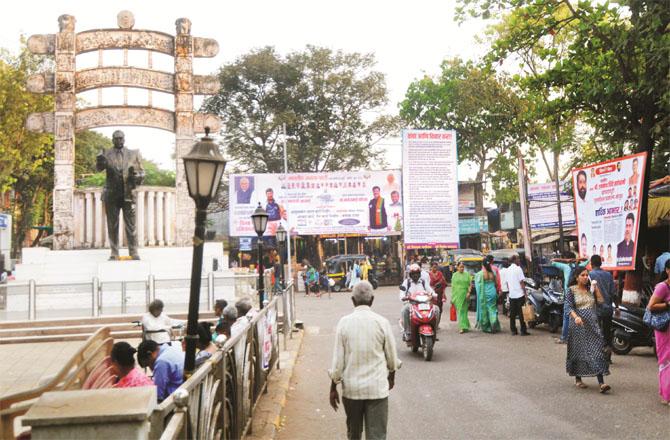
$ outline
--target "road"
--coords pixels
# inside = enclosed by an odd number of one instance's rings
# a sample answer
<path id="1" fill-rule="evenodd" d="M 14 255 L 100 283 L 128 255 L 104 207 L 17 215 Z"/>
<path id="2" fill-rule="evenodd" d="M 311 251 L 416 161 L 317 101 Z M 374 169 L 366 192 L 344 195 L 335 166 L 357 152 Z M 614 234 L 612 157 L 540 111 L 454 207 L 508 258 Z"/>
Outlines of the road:
<path id="1" fill-rule="evenodd" d="M 565 345 L 554 344 L 552 335 L 542 327 L 534 328 L 530 337 L 512 336 L 507 332 L 491 335 L 475 331 L 460 335 L 455 325 L 444 318 L 432 362 L 424 362 L 419 353 L 414 354 L 401 343 L 398 322 L 400 306 L 395 288 L 385 287 L 376 290 L 373 310 L 389 319 L 396 333 L 400 359 L 404 364 L 396 376 L 396 385 L 390 394 L 388 439 L 522 439 L 596 439 L 625 438 L 670 439 L 670 408 L 659 403 L 656 360 L 650 348 L 636 348 L 628 356 L 614 356 L 611 374 L 605 380 L 613 387 L 609 395 L 598 394 L 595 378 L 587 378 L 588 390 L 577 389 L 565 371 Z M 328 404 L 329 379 L 327 373 L 331 360 L 337 319 L 353 310 L 349 293 L 339 293 L 330 299 L 298 296 L 296 312 L 305 325 L 305 336 L 283 413 L 278 438 L 282 440 L 305 439 L 346 439 L 345 418 L 342 407 L 336 414 Z M 503 329 L 508 329 L 508 320 L 502 316 Z"/>

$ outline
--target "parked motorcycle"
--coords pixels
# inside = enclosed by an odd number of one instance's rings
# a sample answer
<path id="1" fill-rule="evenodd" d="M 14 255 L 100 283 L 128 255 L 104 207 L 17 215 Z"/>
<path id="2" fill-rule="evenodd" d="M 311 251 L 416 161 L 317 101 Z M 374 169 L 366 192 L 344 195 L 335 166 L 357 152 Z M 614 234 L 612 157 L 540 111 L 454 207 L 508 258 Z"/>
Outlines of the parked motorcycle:
<path id="1" fill-rule="evenodd" d="M 641 346 L 655 348 L 655 335 L 653 329 L 645 325 L 642 318 L 644 314 L 645 309 L 636 307 L 628 307 L 621 305 L 619 316 L 615 314 L 612 319 L 612 330 L 613 334 L 612 343 L 612 350 L 619 355 L 627 355 L 634 347 Z"/>
<path id="2" fill-rule="evenodd" d="M 433 296 L 425 292 L 412 292 L 407 298 L 411 305 L 410 316 L 410 345 L 412 352 L 417 352 L 421 347 L 423 356 L 425 361 L 432 360 L 434 344 L 436 339 L 437 315 L 435 312 L 436 308 L 433 304 Z M 406 291 L 406 287 L 401 285 L 399 290 Z M 401 319 L 400 325 L 404 332 L 403 324 Z"/>
<path id="3" fill-rule="evenodd" d="M 531 278 L 525 278 L 524 281 L 526 288 L 528 300 L 533 306 L 535 311 L 535 320 L 528 322 L 528 326 L 532 328 L 542 323 L 546 323 L 549 327 L 551 333 L 556 333 L 562 324 L 564 297 L 563 293 L 548 286 L 541 286 L 538 282 Z"/>

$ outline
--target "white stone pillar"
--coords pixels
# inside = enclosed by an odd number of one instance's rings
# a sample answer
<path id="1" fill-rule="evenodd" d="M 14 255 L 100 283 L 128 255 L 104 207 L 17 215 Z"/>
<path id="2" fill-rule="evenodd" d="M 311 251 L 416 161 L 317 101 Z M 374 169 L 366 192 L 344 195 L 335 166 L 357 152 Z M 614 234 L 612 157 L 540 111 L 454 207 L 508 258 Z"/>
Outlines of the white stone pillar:
<path id="1" fill-rule="evenodd" d="M 94 248 L 102 248 L 104 245 L 104 238 L 107 234 L 106 230 L 103 225 L 103 210 L 101 196 L 101 191 L 96 191 L 93 193 L 94 197 Z"/>
<path id="2" fill-rule="evenodd" d="M 158 246 L 165 246 L 164 237 L 164 230 L 163 230 L 165 222 L 164 217 L 165 210 L 164 209 L 164 191 L 158 191 L 156 194 L 156 238 Z"/>
<path id="3" fill-rule="evenodd" d="M 155 241 L 155 192 L 152 190 L 147 190 L 147 232 L 148 246 L 153 246 L 156 244 Z"/>
<path id="4" fill-rule="evenodd" d="M 73 218 L 74 222 L 74 247 L 83 247 L 85 242 L 85 217 L 84 194 L 80 192 L 76 192 L 74 195 L 74 214 Z"/>
<path id="5" fill-rule="evenodd" d="M 145 221 L 145 191 L 141 188 L 137 191 L 136 214 L 136 225 L 137 233 L 138 247 L 145 247 L 145 230 L 146 226 Z"/>
<path id="6" fill-rule="evenodd" d="M 94 240 L 93 237 L 93 222 L 94 218 L 93 203 L 93 194 L 89 189 L 84 193 L 85 199 L 85 246 L 90 248 L 93 247 Z"/>
<path id="7" fill-rule="evenodd" d="M 165 240 L 167 246 L 174 246 L 174 229 L 175 225 L 174 214 L 175 210 L 174 205 L 174 193 L 175 192 L 171 191 L 166 192 L 165 209 Z"/>

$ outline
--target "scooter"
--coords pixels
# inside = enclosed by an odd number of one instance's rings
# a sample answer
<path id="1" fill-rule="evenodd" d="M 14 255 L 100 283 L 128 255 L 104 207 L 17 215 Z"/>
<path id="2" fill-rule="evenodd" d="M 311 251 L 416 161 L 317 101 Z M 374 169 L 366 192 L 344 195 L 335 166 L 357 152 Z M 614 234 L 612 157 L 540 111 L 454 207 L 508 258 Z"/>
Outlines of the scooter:
<path id="1" fill-rule="evenodd" d="M 652 328 L 645 325 L 643 321 L 644 308 L 628 307 L 622 305 L 619 309 L 619 317 L 615 314 L 612 318 L 612 330 L 613 334 L 612 343 L 612 350 L 619 355 L 626 355 L 635 347 L 640 346 L 656 348 L 655 341 L 655 334 Z"/>
<path id="2" fill-rule="evenodd" d="M 425 292 L 414 292 L 406 296 L 411 305 L 410 316 L 411 335 L 408 344 L 411 348 L 412 352 L 417 352 L 421 347 L 424 360 L 428 361 L 432 360 L 434 344 L 436 339 L 437 315 L 435 311 L 437 307 L 433 305 L 433 296 Z M 406 291 L 405 286 L 400 285 L 400 291 Z M 403 324 L 401 319 L 400 325 L 404 332 Z"/>
<path id="3" fill-rule="evenodd" d="M 542 323 L 548 324 L 551 333 L 556 333 L 562 324 L 564 297 L 563 293 L 548 287 L 541 286 L 538 282 L 531 278 L 525 278 L 524 281 L 526 288 L 528 300 L 533 306 L 535 311 L 535 320 L 528 322 L 528 327 L 533 328 Z"/>

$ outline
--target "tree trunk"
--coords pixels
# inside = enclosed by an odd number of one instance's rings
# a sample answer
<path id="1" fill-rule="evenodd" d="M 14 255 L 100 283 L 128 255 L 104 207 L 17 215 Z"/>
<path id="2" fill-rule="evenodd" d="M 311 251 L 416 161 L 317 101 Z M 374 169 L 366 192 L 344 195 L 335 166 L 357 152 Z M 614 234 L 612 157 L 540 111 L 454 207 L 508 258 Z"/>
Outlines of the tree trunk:
<path id="1" fill-rule="evenodd" d="M 484 168 L 482 164 L 476 176 L 476 181 L 474 185 L 475 211 L 475 216 L 485 216 L 486 212 L 484 208 L 484 188 L 483 184 L 484 174 Z"/>

